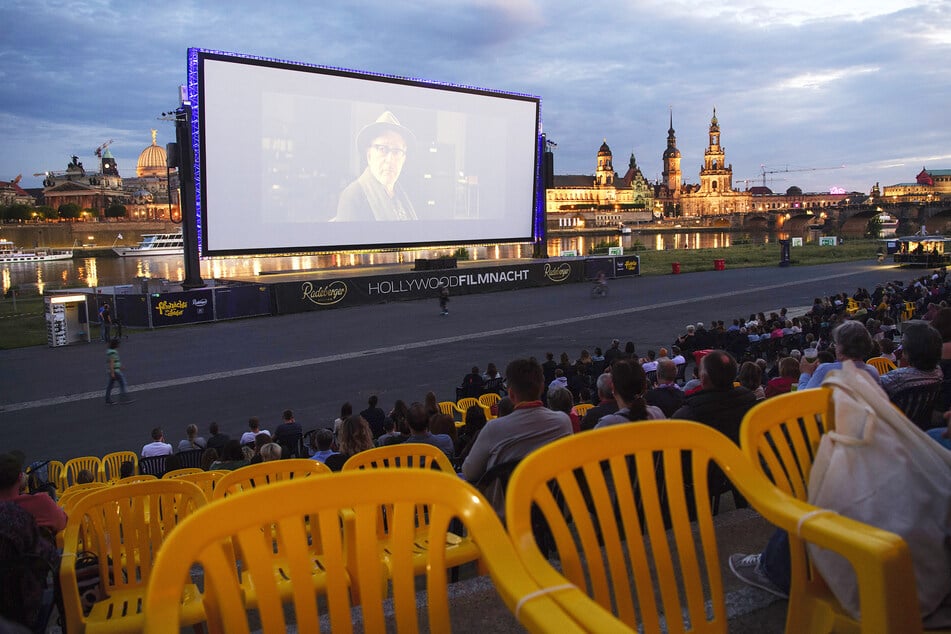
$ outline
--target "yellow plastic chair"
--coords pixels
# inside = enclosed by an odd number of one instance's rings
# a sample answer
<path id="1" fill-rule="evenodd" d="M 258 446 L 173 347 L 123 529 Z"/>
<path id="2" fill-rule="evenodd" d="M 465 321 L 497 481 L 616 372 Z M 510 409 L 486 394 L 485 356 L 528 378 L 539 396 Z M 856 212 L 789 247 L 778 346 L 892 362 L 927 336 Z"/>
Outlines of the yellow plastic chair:
<path id="1" fill-rule="evenodd" d="M 772 524 L 844 556 L 854 567 L 859 578 L 864 631 L 910 632 L 920 628 L 910 552 L 900 537 L 832 513 L 812 513 L 820 509 L 786 495 L 770 484 L 727 437 L 708 426 L 686 421 L 638 422 L 636 435 L 621 426 L 595 430 L 557 441 L 526 456 L 513 473 L 506 496 L 506 517 L 509 533 L 523 562 L 543 588 L 571 582 L 632 630 L 659 632 L 664 618 L 668 631 L 726 632 L 728 628 L 722 574 L 708 489 L 708 468 L 716 464 L 758 512 Z M 535 504 L 561 561 L 557 571 L 541 553 L 534 537 L 540 523 L 531 516 Z M 585 604 L 573 605 L 553 594 L 578 622 L 586 622 Z M 788 632 L 810 632 L 818 629 L 802 626 Z"/>
<path id="2" fill-rule="evenodd" d="M 207 500 L 212 500 L 214 491 L 218 483 L 223 477 L 232 472 L 227 470 L 212 470 L 210 471 L 200 471 L 196 473 L 184 473 L 183 474 L 170 476 L 174 479 L 180 479 L 191 482 L 199 486 L 205 494 Z"/>
<path id="3" fill-rule="evenodd" d="M 393 469 L 406 469 L 439 470 L 449 474 L 455 474 L 453 466 L 444 453 L 434 446 L 421 443 L 403 443 L 356 453 L 344 465 L 342 471 L 367 470 L 384 468 Z M 470 538 L 448 531 L 444 544 L 446 565 L 453 568 L 479 559 L 479 551 Z M 413 542 L 412 564 L 418 575 L 423 573 L 429 559 L 428 553 L 431 543 L 427 509 L 423 505 L 417 509 L 417 539 Z M 378 520 L 376 540 L 384 563 L 391 571 L 398 558 L 393 551 L 394 546 L 390 533 L 388 519 L 393 511 L 392 506 L 384 503 L 381 507 Z M 350 540 L 357 539 L 348 515 L 344 512 L 345 528 Z M 348 549 L 351 558 L 356 555 L 356 549 Z"/>
<path id="4" fill-rule="evenodd" d="M 205 583 L 204 605 L 209 633 L 243 634 L 258 629 L 266 634 L 287 632 L 289 626 L 278 583 L 271 574 L 275 559 L 286 553 L 291 562 L 306 562 L 309 546 L 304 517 L 321 527 L 328 581 L 325 599 L 318 602 L 305 564 L 289 567 L 295 629 L 301 632 L 320 632 L 322 611 L 334 632 L 353 632 L 349 580 L 364 598 L 359 607 L 363 631 L 449 632 L 452 622 L 443 549 L 429 551 L 430 565 L 425 568 L 425 594 L 417 595 L 417 579 L 409 558 L 415 538 L 415 510 L 420 504 L 429 507 L 432 533 L 447 532 L 451 519 L 460 517 L 480 548 L 500 597 L 530 631 L 569 634 L 586 630 L 564 616 L 553 596 L 581 594 L 570 587 L 544 593 L 523 569 L 493 509 L 477 491 L 454 475 L 419 469 L 357 470 L 324 478 L 309 478 L 284 482 L 217 501 L 186 519 L 172 534 L 159 554 L 144 604 L 149 615 L 145 634 L 178 634 L 182 625 L 180 608 L 183 586 L 194 563 L 202 566 Z M 374 543 L 377 525 L 377 508 L 382 504 L 393 504 L 392 534 L 401 562 L 389 584 Z M 250 622 L 229 549 L 223 545 L 229 542 L 246 556 L 242 561 L 261 598 Z M 353 514 L 357 539 L 356 570 L 347 570 L 344 539 L 338 529 L 340 512 L 347 508 Z M 393 599 L 391 616 L 384 612 L 383 602 L 388 593 Z M 425 599 L 425 606 L 417 607 L 417 596 Z M 259 538 L 274 531 L 273 541 Z"/>
<path id="5" fill-rule="evenodd" d="M 57 488 L 58 495 L 64 491 L 61 485 L 62 475 L 64 468 L 64 464 L 57 460 L 50 460 L 47 466 L 47 474 L 48 482 L 53 483 Z"/>
<path id="6" fill-rule="evenodd" d="M 482 394 L 478 399 L 479 402 L 485 411 L 487 421 L 497 417 L 491 413 L 491 408 L 496 405 L 497 405 L 501 398 L 498 394 L 494 393 Z"/>
<path id="7" fill-rule="evenodd" d="M 344 471 L 363 469 L 390 468 L 411 468 L 436 469 L 449 473 L 456 473 L 451 462 L 444 452 L 432 445 L 421 443 L 403 443 L 386 446 L 363 451 L 353 455 L 345 463 L 342 469 Z"/>
<path id="8" fill-rule="evenodd" d="M 867 360 L 866 363 L 876 368 L 880 375 L 882 375 L 897 368 L 896 364 L 886 357 L 874 357 Z"/>
<path id="9" fill-rule="evenodd" d="M 138 474 L 112 481 L 110 484 L 115 486 L 155 480 L 157 479 L 154 475 L 144 474 Z"/>
<path id="10" fill-rule="evenodd" d="M 594 407 L 594 405 L 589 403 L 581 403 L 574 406 L 574 411 L 579 418 L 583 418 L 588 411 Z"/>
<path id="11" fill-rule="evenodd" d="M 204 473 L 203 469 L 197 468 L 182 468 L 176 470 L 165 473 L 161 478 L 166 479 L 180 477 L 184 475 L 188 475 L 196 473 Z"/>
<path id="12" fill-rule="evenodd" d="M 751 462 L 783 493 L 802 501 L 807 500 L 809 476 L 822 434 L 835 428 L 832 388 L 818 388 L 779 396 L 763 401 L 748 412 L 744 418 L 740 432 L 741 448 Z M 905 591 L 892 596 L 861 593 L 863 617 L 859 623 L 845 612 L 817 571 L 812 568 L 803 539 L 789 530 L 791 573 L 790 603 L 787 615 L 787 632 L 810 631 L 921 631 L 920 621 L 913 629 L 878 630 L 882 624 L 893 623 L 902 607 L 895 602 L 906 600 L 917 618 L 917 598 L 914 581 L 910 580 L 911 597 Z M 892 583 L 877 590 L 883 593 Z M 876 601 L 882 605 L 871 605 L 869 601 Z"/>
<path id="13" fill-rule="evenodd" d="M 61 491 L 65 491 L 76 483 L 76 477 L 79 472 L 85 469 L 91 472 L 96 480 L 100 482 L 104 482 L 102 475 L 102 462 L 100 458 L 96 456 L 84 456 L 68 460 L 64 465 L 61 477 Z"/>
<path id="14" fill-rule="evenodd" d="M 309 459 L 288 459 L 268 461 L 245 466 L 230 472 L 220 478 L 214 488 L 212 499 L 214 500 L 276 482 L 315 475 L 332 473 L 328 467 L 322 463 Z"/>
<path id="15" fill-rule="evenodd" d="M 133 474 L 138 474 L 138 457 L 136 453 L 132 451 L 120 451 L 107 454 L 102 458 L 101 473 L 101 481 L 106 482 L 120 479 L 121 467 L 124 462 L 131 461 L 134 465 Z"/>
<path id="16" fill-rule="evenodd" d="M 466 413 L 469 407 L 476 406 L 483 407 L 477 398 L 467 397 L 458 400 L 456 404 L 456 409 L 460 416 L 461 423 L 465 424 L 466 420 Z"/>
<path id="17" fill-rule="evenodd" d="M 64 549 L 59 573 L 62 590 L 66 628 L 70 633 L 97 632 L 134 632 L 143 630 L 147 622 L 142 607 L 155 556 L 161 549 L 162 543 L 180 521 L 206 503 L 204 496 L 198 487 L 185 481 L 157 480 L 117 486 L 107 486 L 92 492 L 78 500 L 69 516 L 64 533 Z M 98 558 L 100 583 L 105 596 L 94 604 L 88 616 L 83 614 L 75 567 L 77 555 L 92 551 Z M 188 578 L 188 589 L 176 595 L 176 620 L 188 625 L 203 622 L 204 616 L 198 591 Z M 188 575 L 184 574 L 177 582 L 180 590 Z"/>
<path id="18" fill-rule="evenodd" d="M 456 418 L 458 411 L 456 407 L 456 403 L 449 401 L 443 401 L 438 403 L 440 413 L 452 416 Z"/>
<path id="19" fill-rule="evenodd" d="M 61 495 L 58 500 L 58 504 L 66 511 L 68 515 L 72 507 L 78 499 L 92 491 L 100 489 L 108 485 L 101 482 L 95 482 L 91 483 L 74 485 Z"/>

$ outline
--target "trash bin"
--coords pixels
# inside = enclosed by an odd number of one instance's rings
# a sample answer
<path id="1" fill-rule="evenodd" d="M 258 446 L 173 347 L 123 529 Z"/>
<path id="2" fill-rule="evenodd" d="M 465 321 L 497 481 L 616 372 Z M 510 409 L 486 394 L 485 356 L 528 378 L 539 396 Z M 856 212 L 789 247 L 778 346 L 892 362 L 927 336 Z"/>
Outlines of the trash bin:
<path id="1" fill-rule="evenodd" d="M 672 274 L 679 274 L 680 272 L 680 263 L 678 262 L 672 262 L 671 264 L 672 270 Z"/>
<path id="2" fill-rule="evenodd" d="M 714 262 L 714 270 L 718 271 L 722 271 L 725 270 L 725 259 L 715 259 Z"/>

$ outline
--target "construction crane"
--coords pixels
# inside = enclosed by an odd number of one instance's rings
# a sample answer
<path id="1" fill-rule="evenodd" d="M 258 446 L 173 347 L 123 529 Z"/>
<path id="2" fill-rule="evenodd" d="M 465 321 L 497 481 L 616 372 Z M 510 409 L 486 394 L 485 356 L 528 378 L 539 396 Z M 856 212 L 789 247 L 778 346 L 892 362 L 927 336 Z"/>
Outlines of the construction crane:
<path id="1" fill-rule="evenodd" d="M 845 165 L 830 167 L 801 168 L 793 169 L 789 169 L 788 166 L 783 169 L 767 170 L 765 165 L 761 165 L 761 175 L 764 188 L 766 181 L 766 175 L 770 174 L 798 172 L 805 172 L 818 171 L 842 169 L 845 168 Z"/>
<path id="2" fill-rule="evenodd" d="M 102 154 L 104 150 L 110 146 L 114 141 L 110 139 L 102 144 L 95 150 L 95 154 L 98 158 L 102 158 Z"/>
<path id="3" fill-rule="evenodd" d="M 784 181 L 788 179 L 782 178 L 771 178 L 767 179 L 761 176 L 758 176 L 750 178 L 739 179 L 738 182 L 743 182 L 747 191 L 751 182 L 756 182 L 762 178 L 763 185 L 765 188 L 765 183 L 768 182 L 772 183 L 773 182 Z"/>

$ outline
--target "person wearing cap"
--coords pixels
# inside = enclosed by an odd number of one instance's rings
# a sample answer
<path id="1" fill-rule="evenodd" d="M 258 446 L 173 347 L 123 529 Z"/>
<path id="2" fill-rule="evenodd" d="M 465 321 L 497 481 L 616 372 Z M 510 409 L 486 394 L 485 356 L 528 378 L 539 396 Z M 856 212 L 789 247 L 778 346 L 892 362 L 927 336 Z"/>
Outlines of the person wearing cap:
<path id="1" fill-rule="evenodd" d="M 358 151 L 366 160 L 366 167 L 360 176 L 343 190 L 338 201 L 337 213 L 332 221 L 401 221 L 418 219 L 413 205 L 405 191 L 398 183 L 408 153 L 415 140 L 413 133 L 402 125 L 391 112 L 385 111 L 377 120 L 363 128 L 357 136 Z"/>
<path id="2" fill-rule="evenodd" d="M 37 526 L 58 532 L 65 528 L 67 518 L 66 514 L 49 495 L 40 493 L 36 494 L 23 493 L 27 484 L 27 477 L 23 470 L 23 456 L 18 452 L 0 454 L 0 501 L 12 501 L 35 517 Z"/>

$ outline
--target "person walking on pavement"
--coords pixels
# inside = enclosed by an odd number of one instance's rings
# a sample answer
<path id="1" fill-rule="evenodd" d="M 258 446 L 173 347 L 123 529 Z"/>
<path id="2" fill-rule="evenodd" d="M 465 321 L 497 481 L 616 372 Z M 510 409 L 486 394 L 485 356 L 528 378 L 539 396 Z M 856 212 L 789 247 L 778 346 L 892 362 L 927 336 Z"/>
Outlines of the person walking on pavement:
<path id="1" fill-rule="evenodd" d="M 439 301 L 441 310 L 441 314 L 444 316 L 449 314 L 448 308 L 449 298 L 449 287 L 447 282 L 440 287 Z"/>
<path id="2" fill-rule="evenodd" d="M 101 340 L 104 342 L 110 341 L 110 331 L 112 323 L 112 318 L 110 306 L 108 302 L 105 302 L 100 306 L 99 311 L 101 334 Z"/>
<path id="3" fill-rule="evenodd" d="M 117 349 L 120 344 L 119 339 L 112 339 L 109 344 L 109 347 L 106 353 L 109 372 L 109 381 L 106 389 L 105 398 L 106 404 L 115 404 L 115 400 L 112 400 L 111 395 L 114 385 L 118 383 L 120 392 L 119 398 L 122 403 L 128 403 L 132 402 L 127 393 L 127 388 L 125 379 L 122 370 L 120 358 Z"/>

